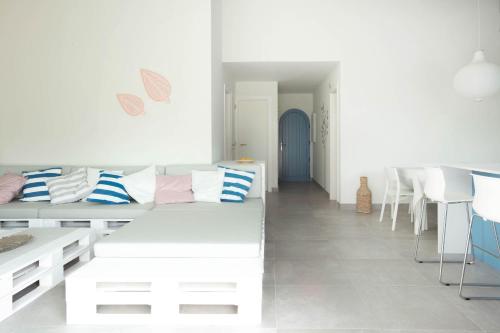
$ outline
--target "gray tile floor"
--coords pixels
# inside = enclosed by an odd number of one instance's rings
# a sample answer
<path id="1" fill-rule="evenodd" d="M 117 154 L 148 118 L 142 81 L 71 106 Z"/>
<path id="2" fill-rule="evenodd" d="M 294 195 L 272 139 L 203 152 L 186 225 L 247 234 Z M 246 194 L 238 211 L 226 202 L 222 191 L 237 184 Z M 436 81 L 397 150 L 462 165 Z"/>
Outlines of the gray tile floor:
<path id="1" fill-rule="evenodd" d="M 64 285 L 59 286 L 32 304 L 0 324 L 0 333 L 20 332 L 24 333 L 95 332 L 263 332 L 295 333 L 420 332 L 500 332 L 500 301 L 464 301 L 457 297 L 457 288 L 442 286 L 437 281 L 437 264 L 415 264 L 412 258 L 413 242 L 412 228 L 407 214 L 401 209 L 397 230 L 392 233 L 388 216 L 383 223 L 379 223 L 377 211 L 370 215 L 357 214 L 350 209 L 340 209 L 327 199 L 327 194 L 314 184 L 282 184 L 280 193 L 271 193 L 268 197 L 266 255 L 264 285 L 263 323 L 261 328 L 192 328 L 176 329 L 157 327 L 129 327 L 65 326 L 64 321 Z M 500 274 L 481 264 L 472 266 L 470 278 L 475 280 L 500 282 Z M 429 230 L 423 242 L 426 255 L 433 256 L 436 246 L 436 230 Z M 446 278 L 457 279 L 460 265 L 452 264 L 445 270 Z"/>

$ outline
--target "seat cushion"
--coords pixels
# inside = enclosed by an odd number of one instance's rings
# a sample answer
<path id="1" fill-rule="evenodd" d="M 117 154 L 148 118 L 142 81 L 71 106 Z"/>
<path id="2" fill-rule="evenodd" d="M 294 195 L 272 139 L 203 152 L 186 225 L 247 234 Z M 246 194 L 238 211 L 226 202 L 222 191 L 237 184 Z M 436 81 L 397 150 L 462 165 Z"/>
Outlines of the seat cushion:
<path id="1" fill-rule="evenodd" d="M 207 210 L 202 209 L 186 211 L 174 210 L 155 210 L 145 214 L 94 245 L 95 257 L 132 258 L 170 258 L 174 257 L 185 258 L 252 258 L 259 257 L 261 250 L 262 230 L 263 226 L 262 217 L 262 212 L 257 209 L 244 209 L 240 206 L 240 209 L 225 209 Z"/>
<path id="2" fill-rule="evenodd" d="M 50 196 L 47 185 L 46 181 L 50 178 L 54 178 L 60 176 L 62 173 L 62 167 L 56 167 L 47 169 L 35 171 L 26 171 L 22 173 L 26 180 L 25 184 L 23 185 L 22 192 L 22 196 L 21 201 L 29 202 L 50 201 Z"/>
<path id="3" fill-rule="evenodd" d="M 207 202 L 220 203 L 222 190 L 223 189 L 224 175 L 225 174 L 223 170 L 211 171 L 204 171 L 192 170 L 192 189 L 194 196 L 195 201 L 203 202 Z"/>
<path id="4" fill-rule="evenodd" d="M 206 212 L 204 211 L 214 212 L 235 211 L 256 210 L 260 212 L 262 218 L 264 211 L 264 204 L 261 198 L 248 198 L 242 203 L 232 203 L 226 202 L 220 203 L 198 202 L 187 203 L 173 204 L 168 204 L 156 205 L 152 211 L 175 211 L 198 212 Z"/>
<path id="5" fill-rule="evenodd" d="M 77 202 L 84 198 L 92 191 L 92 187 L 87 182 L 87 176 L 85 168 L 81 168 L 68 174 L 57 177 L 49 178 L 46 181 L 47 186 L 50 194 L 50 202 L 53 204 L 59 204 Z"/>
<path id="6" fill-rule="evenodd" d="M 223 189 L 221 196 L 221 202 L 234 202 L 243 203 L 252 185 L 253 180 L 255 177 L 255 172 L 251 171 L 245 171 L 241 170 L 222 167 L 218 167 L 225 172 L 224 178 Z"/>
<path id="7" fill-rule="evenodd" d="M 46 202 L 31 202 L 13 201 L 6 204 L 0 205 L 0 219 L 31 219 L 38 218 L 39 209 L 43 208 L 50 207 L 50 203 Z"/>
<path id="8" fill-rule="evenodd" d="M 39 217 L 47 219 L 122 219 L 126 220 L 135 218 L 142 215 L 153 208 L 153 204 L 143 204 L 133 203 L 126 205 L 103 205 L 98 203 L 86 202 L 77 202 L 58 205 L 48 205 L 39 211 Z"/>
<path id="9" fill-rule="evenodd" d="M 222 167 L 235 169 L 240 170 L 255 172 L 255 176 L 247 196 L 247 198 L 259 198 L 263 196 L 262 190 L 263 190 L 262 186 L 266 186 L 265 184 L 261 184 L 265 176 L 261 174 L 264 167 L 265 168 L 262 162 L 249 163 L 249 164 L 238 163 L 233 161 L 224 161 L 217 164 Z"/>
<path id="10" fill-rule="evenodd" d="M 105 170 L 100 172 L 99 180 L 96 186 L 90 195 L 86 197 L 85 201 L 103 204 L 130 204 L 130 197 L 125 188 L 124 184 L 122 183 L 123 173 L 122 171 L 117 171 Z"/>
<path id="11" fill-rule="evenodd" d="M 168 176 L 158 175 L 156 178 L 156 182 L 155 203 L 157 204 L 189 203 L 194 201 L 194 196 L 192 190 L 192 178 L 190 174 L 185 175 L 180 175 Z"/>
<path id="12" fill-rule="evenodd" d="M 4 204 L 9 202 L 13 200 L 19 193 L 24 184 L 25 184 L 26 180 L 25 178 L 17 174 L 9 173 L 10 174 L 0 175 L 0 204 Z"/>

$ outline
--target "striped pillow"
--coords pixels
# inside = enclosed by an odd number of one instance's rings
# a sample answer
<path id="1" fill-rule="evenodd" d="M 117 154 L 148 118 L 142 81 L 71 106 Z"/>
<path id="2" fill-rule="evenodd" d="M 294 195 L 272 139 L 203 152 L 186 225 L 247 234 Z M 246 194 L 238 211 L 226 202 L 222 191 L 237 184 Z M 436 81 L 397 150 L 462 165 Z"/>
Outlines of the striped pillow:
<path id="1" fill-rule="evenodd" d="M 28 171 L 23 172 L 23 176 L 26 178 L 26 182 L 22 189 L 23 196 L 20 200 L 25 202 L 46 201 L 50 201 L 50 196 L 46 182 L 47 179 L 60 176 L 62 173 L 62 168 L 58 167 L 48 169 L 28 172 Z"/>
<path id="2" fill-rule="evenodd" d="M 70 174 L 58 177 L 51 178 L 46 181 L 50 195 L 50 200 L 52 204 L 58 204 L 75 202 L 80 200 L 88 195 L 92 191 L 92 187 L 87 182 L 87 175 L 84 168 L 80 168 Z"/>
<path id="3" fill-rule="evenodd" d="M 223 189 L 221 196 L 221 202 L 244 202 L 245 198 L 250 190 L 253 180 L 255 176 L 255 172 L 238 170 L 223 167 L 219 167 L 219 170 L 225 170 Z"/>
<path id="4" fill-rule="evenodd" d="M 105 170 L 100 172 L 99 180 L 95 188 L 91 194 L 86 198 L 86 201 L 91 202 L 106 204 L 130 204 L 130 198 L 123 185 L 120 179 L 124 176 L 122 171 L 109 171 Z"/>

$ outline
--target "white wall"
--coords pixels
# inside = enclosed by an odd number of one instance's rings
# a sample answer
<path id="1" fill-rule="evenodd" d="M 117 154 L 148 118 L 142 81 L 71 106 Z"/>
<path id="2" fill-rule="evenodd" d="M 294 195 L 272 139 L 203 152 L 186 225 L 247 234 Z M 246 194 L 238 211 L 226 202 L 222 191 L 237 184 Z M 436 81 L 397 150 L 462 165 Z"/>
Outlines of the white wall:
<path id="1" fill-rule="evenodd" d="M 224 124 L 224 100 L 225 96 L 224 87 L 225 81 L 222 60 L 222 0 L 210 0 L 211 8 L 211 33 L 212 79 L 211 92 L 212 90 L 212 133 L 212 162 L 218 162 L 224 159 L 224 135 L 225 131 Z"/>
<path id="2" fill-rule="evenodd" d="M 2 0 L 0 4 L 0 95 L 0 164 L 98 164 L 207 163 L 214 157 L 212 153 L 211 120 L 211 2 L 199 0 L 150 0 L 146 2 L 129 0 L 39 0 Z M 154 102 L 146 95 L 139 73 L 140 68 L 152 69 L 170 80 L 172 87 L 170 104 Z M 144 116 L 131 117 L 122 110 L 117 101 L 116 93 L 130 93 L 141 97 L 145 103 L 146 112 Z"/>
<path id="3" fill-rule="evenodd" d="M 305 112 L 310 118 L 313 111 L 313 93 L 278 93 L 278 113 L 280 118 L 287 110 L 296 108 L 301 110 Z"/>
<path id="4" fill-rule="evenodd" d="M 290 109 L 299 109 L 304 111 L 308 116 L 311 123 L 311 116 L 314 108 L 313 103 L 313 93 L 279 93 L 278 96 L 278 114 L 279 118 L 287 111 Z M 310 173 L 312 177 L 314 168 L 313 163 L 313 144 L 311 139 L 311 144 L 310 151 L 311 155 L 310 162 Z M 281 175 L 281 155 L 279 150 L 278 154 L 279 174 Z M 312 130 L 312 122 L 311 125 L 311 132 Z M 278 150 L 279 148 L 279 141 L 278 143 Z M 279 132 L 279 126 L 278 129 Z"/>
<path id="5" fill-rule="evenodd" d="M 500 96 L 478 104 L 464 99 L 456 94 L 452 87 L 452 77 L 460 67 L 469 62 L 476 45 L 475 1 L 467 0 L 343 0 L 253 0 L 223 0 L 223 61 L 340 61 L 340 136 L 341 174 L 340 195 L 342 203 L 354 203 L 360 175 L 368 175 L 375 202 L 381 202 L 384 183 L 383 167 L 387 165 L 433 162 L 455 162 L 464 161 L 487 162 L 500 160 L 500 132 L 497 127 L 500 122 Z M 490 60 L 500 63 L 500 36 L 498 30 L 498 0 L 481 0 L 483 46 Z"/>
<path id="6" fill-rule="evenodd" d="M 264 81 L 260 82 L 235 82 L 235 103 L 240 99 L 262 97 L 270 99 L 268 131 L 268 151 L 267 172 L 268 190 L 270 191 L 278 188 L 278 84 L 274 81 Z"/>
<path id="7" fill-rule="evenodd" d="M 337 71 L 332 71 L 316 88 L 314 92 L 314 111 L 316 116 L 317 136 L 316 142 L 313 145 L 314 175 L 314 180 L 329 193 L 333 199 L 336 199 L 336 192 L 331 190 L 336 188 L 336 121 L 336 107 L 331 105 L 330 98 L 330 94 L 336 92 L 337 80 Z M 323 131 L 323 123 L 327 125 Z"/>

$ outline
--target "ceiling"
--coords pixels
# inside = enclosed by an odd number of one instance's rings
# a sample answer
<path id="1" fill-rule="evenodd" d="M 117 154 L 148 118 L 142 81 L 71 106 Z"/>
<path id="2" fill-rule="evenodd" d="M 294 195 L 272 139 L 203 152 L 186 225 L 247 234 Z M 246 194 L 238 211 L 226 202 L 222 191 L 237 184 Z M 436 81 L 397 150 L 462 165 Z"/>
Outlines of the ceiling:
<path id="1" fill-rule="evenodd" d="M 337 62 L 225 62 L 224 69 L 227 75 L 234 81 L 278 81 L 278 91 L 281 93 L 312 93 L 317 86 L 337 67 Z"/>

